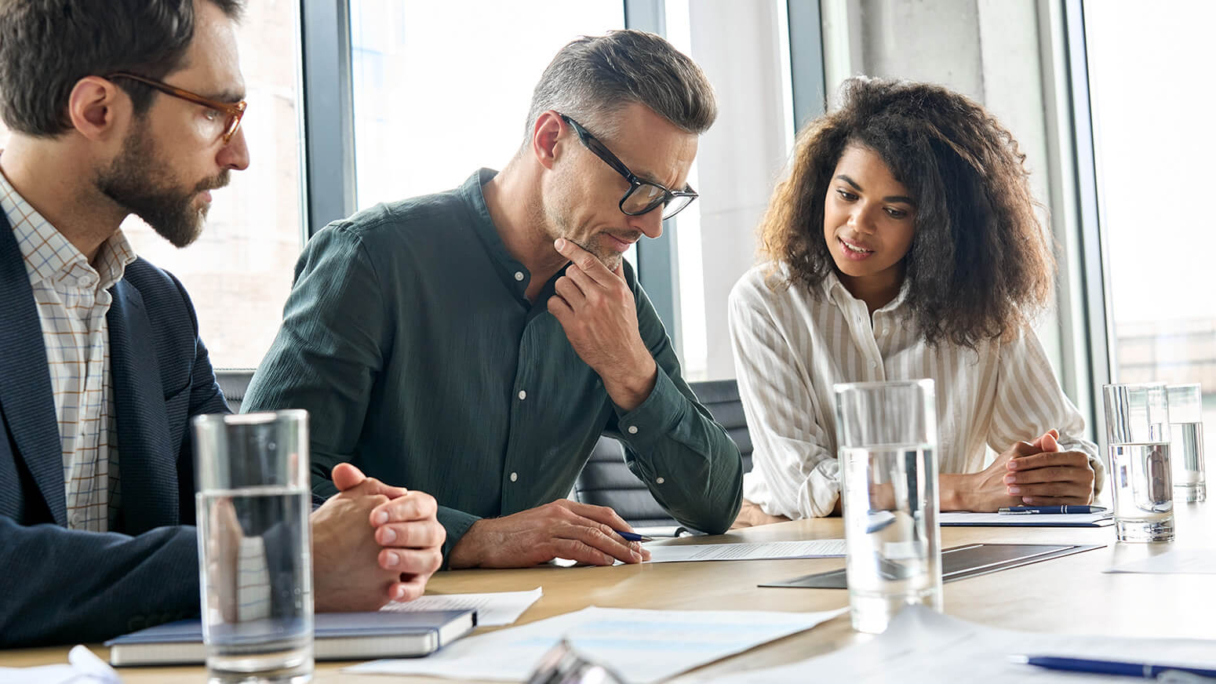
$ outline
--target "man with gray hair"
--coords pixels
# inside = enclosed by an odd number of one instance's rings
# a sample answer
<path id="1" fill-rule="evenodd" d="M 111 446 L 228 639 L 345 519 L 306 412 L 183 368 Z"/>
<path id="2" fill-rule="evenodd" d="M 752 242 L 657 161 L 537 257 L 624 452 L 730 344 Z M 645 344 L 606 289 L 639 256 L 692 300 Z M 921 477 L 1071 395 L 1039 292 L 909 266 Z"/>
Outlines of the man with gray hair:
<path id="1" fill-rule="evenodd" d="M 717 117 L 712 89 L 697 65 L 658 36 L 636 30 L 574 40 L 559 52 L 535 88 L 524 144 L 500 174 L 484 168 L 454 191 L 381 205 L 332 224 L 313 238 L 299 261 L 282 328 L 248 391 L 247 410 L 306 408 L 316 417 L 311 437 L 314 492 L 332 494 L 331 468 L 347 460 L 373 477 L 433 493 L 439 504 L 438 518 L 448 532 L 443 549 L 445 567 L 524 567 L 563 558 L 596 565 L 642 562 L 649 553 L 617 533 L 630 528 L 612 509 L 564 500 L 601 434 L 617 437 L 626 446 L 626 463 L 664 508 L 683 524 L 717 534 L 729 528 L 741 504 L 742 463 L 738 449 L 689 389 L 663 325 L 623 255 L 641 236 L 659 237 L 663 222 L 697 197 L 686 181 L 701 134 Z M 393 540 L 398 533 L 390 521 L 377 531 L 379 541 Z"/>

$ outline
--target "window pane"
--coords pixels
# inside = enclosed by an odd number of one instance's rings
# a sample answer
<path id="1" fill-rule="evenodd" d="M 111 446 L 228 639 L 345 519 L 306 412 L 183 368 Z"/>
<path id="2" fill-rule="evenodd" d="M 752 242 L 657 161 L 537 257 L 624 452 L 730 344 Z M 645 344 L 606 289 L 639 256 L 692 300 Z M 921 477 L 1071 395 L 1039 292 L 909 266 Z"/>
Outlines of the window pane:
<path id="1" fill-rule="evenodd" d="M 1206 88 L 1211 64 L 1209 27 L 1216 21 L 1216 5 L 1205 0 L 1177 0 L 1168 13 L 1133 0 L 1103 0 L 1084 4 L 1103 237 L 1107 255 L 1108 309 L 1114 324 L 1115 377 L 1119 382 L 1162 381 L 1172 383 L 1201 382 L 1205 391 L 1205 421 L 1211 436 L 1216 425 L 1216 299 L 1212 298 L 1211 254 L 1216 253 L 1216 232 L 1204 211 L 1216 142 L 1207 132 L 1213 96 Z"/>
<path id="2" fill-rule="evenodd" d="M 502 168 L 523 142 L 531 93 L 544 68 L 562 46 L 580 35 L 594 35 L 625 26 L 622 0 L 584 0 L 566 5 L 536 0 L 471 0 L 440 2 L 409 0 L 350 0 L 358 207 L 454 188 L 480 167 Z"/>
<path id="3" fill-rule="evenodd" d="M 678 301 L 679 335 L 678 345 L 684 378 L 692 382 L 708 380 L 708 336 L 704 279 L 704 257 L 701 227 L 701 209 L 705 202 L 699 199 L 667 223 L 673 230 L 676 247 Z M 691 18 L 689 0 L 667 0 L 664 4 L 666 37 L 677 49 L 694 58 L 691 37 Z M 700 189 L 699 161 L 694 161 L 687 182 L 694 189 Z M 725 309 L 725 302 L 716 303 Z"/>
<path id="4" fill-rule="evenodd" d="M 261 0 L 249 3 L 237 34 L 241 63 L 247 89 L 248 109 L 242 124 L 251 159 L 248 170 L 233 173 L 229 187 L 213 192 L 214 199 L 206 226 L 197 243 L 179 251 L 133 216 L 122 227 L 139 255 L 176 275 L 188 290 L 197 311 L 201 334 L 216 368 L 253 368 L 259 364 L 277 331 L 304 235 L 300 215 L 298 85 L 299 41 L 295 14 L 298 3 L 287 0 Z"/>

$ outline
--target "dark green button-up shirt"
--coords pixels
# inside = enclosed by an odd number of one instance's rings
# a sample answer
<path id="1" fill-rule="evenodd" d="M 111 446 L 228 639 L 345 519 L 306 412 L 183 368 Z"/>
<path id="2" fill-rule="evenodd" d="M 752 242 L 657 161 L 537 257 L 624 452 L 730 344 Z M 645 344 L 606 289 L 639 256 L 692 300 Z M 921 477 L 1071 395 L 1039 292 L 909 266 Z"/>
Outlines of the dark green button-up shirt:
<path id="1" fill-rule="evenodd" d="M 481 188 L 495 173 L 483 169 L 454 191 L 377 206 L 327 227 L 310 240 L 298 263 L 281 330 L 252 382 L 242 410 L 308 409 L 310 420 L 313 490 L 324 497 L 336 492 L 329 476 L 336 463 L 349 462 L 384 482 L 431 493 L 440 505 L 438 517 L 447 530 L 444 556 L 476 520 L 523 511 L 567 496 L 598 438 L 605 433 L 625 443 L 627 464 L 674 519 L 714 534 L 728 529 L 741 504 L 742 465 L 739 451 L 682 379 L 678 360 L 661 322 L 627 262 L 623 271 L 636 300 L 640 332 L 659 368 L 654 392 L 632 412 L 615 407 L 597 374 L 579 358 L 547 306 L 556 275 L 533 304 L 525 296 L 531 273 L 508 253 L 491 220 Z"/>

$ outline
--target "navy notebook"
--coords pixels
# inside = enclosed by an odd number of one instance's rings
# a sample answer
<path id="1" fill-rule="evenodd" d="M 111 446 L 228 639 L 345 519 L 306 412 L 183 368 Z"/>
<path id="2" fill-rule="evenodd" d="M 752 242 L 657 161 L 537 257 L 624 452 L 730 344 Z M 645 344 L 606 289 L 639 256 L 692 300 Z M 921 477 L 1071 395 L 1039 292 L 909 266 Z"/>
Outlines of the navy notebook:
<path id="1" fill-rule="evenodd" d="M 469 633 L 476 625 L 476 610 L 454 610 L 454 611 L 330 613 L 316 614 L 314 622 L 314 659 L 319 660 L 359 660 L 425 656 Z M 110 649 L 110 664 L 115 666 L 186 664 L 201 664 L 206 660 L 200 620 L 184 620 L 142 630 L 105 642 Z"/>

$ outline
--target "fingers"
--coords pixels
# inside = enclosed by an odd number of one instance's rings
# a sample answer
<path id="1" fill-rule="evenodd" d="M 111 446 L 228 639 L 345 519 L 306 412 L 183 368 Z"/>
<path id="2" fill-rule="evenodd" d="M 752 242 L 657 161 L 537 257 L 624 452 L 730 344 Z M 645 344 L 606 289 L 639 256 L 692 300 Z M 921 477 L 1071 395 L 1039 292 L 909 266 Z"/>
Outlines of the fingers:
<path id="1" fill-rule="evenodd" d="M 1006 485 L 1031 484 L 1053 482 L 1083 482 L 1091 484 L 1094 478 L 1094 472 L 1088 467 L 1077 467 L 1055 466 L 1015 472 L 1010 472 L 1002 479 Z"/>
<path id="2" fill-rule="evenodd" d="M 610 566 L 615 564 L 614 557 L 575 539 L 562 539 L 554 539 L 551 546 L 553 558 L 562 558 L 575 561 L 579 564 L 602 566 Z"/>
<path id="3" fill-rule="evenodd" d="M 371 511 L 369 519 L 373 526 L 377 526 L 392 522 L 407 522 L 435 517 L 437 510 L 437 503 L 433 496 L 421 491 L 409 491 L 377 506 Z"/>
<path id="4" fill-rule="evenodd" d="M 376 529 L 375 536 L 376 541 L 383 547 L 408 548 L 417 548 L 440 547 L 446 539 L 446 530 L 436 520 L 424 520 L 401 523 L 390 523 L 382 525 Z"/>
<path id="5" fill-rule="evenodd" d="M 1092 491 L 1089 495 L 1083 496 L 1059 497 L 1035 496 L 1030 496 L 1022 497 L 1020 505 L 1041 506 L 1068 505 L 1085 505 L 1093 503 Z"/>
<path id="6" fill-rule="evenodd" d="M 1088 483 L 1066 482 L 1053 482 L 1025 485 L 1012 485 L 1007 488 L 1010 495 L 1035 498 L 1048 497 L 1077 498 L 1086 498 L 1092 494 L 1092 481 Z"/>
<path id="7" fill-rule="evenodd" d="M 340 493 L 356 496 L 384 496 L 391 499 L 403 496 L 409 492 L 407 488 L 392 486 L 386 484 L 375 478 L 366 477 L 358 468 L 346 463 L 336 465 L 333 470 L 331 476 Z"/>
<path id="8" fill-rule="evenodd" d="M 429 575 L 416 575 L 411 577 L 407 576 L 407 580 L 394 583 L 389 587 L 389 597 L 393 600 L 400 602 L 405 602 L 414 600 L 422 596 L 425 592 L 426 583 L 429 579 Z"/>
<path id="9" fill-rule="evenodd" d="M 1036 443 L 1039 447 L 1041 452 L 1055 452 L 1059 450 L 1057 439 L 1051 432 L 1048 432 L 1039 438 L 1039 439 Z"/>
<path id="10" fill-rule="evenodd" d="M 603 285 L 609 284 L 614 276 L 601 261 L 589 252 L 567 239 L 559 238 L 554 243 L 555 249 L 564 256 L 596 282 Z"/>
<path id="11" fill-rule="evenodd" d="M 560 296 L 550 297 L 547 303 L 547 308 L 550 313 L 555 316 L 564 327 L 567 320 L 574 316 L 574 312 L 571 306 Z"/>
<path id="12" fill-rule="evenodd" d="M 1007 469 L 1011 471 L 1022 471 L 1040 468 L 1059 466 L 1078 468 L 1088 468 L 1088 456 L 1082 452 L 1074 451 L 1040 453 L 1012 459 L 1007 463 Z"/>
<path id="13" fill-rule="evenodd" d="M 339 492 L 345 491 L 357 486 L 366 480 L 366 476 L 356 467 L 348 463 L 340 463 L 332 469 L 331 478 Z"/>
<path id="14" fill-rule="evenodd" d="M 604 524 L 615 530 L 632 532 L 633 528 L 610 507 L 591 505 L 564 499 L 555 503 L 582 517 Z"/>
<path id="15" fill-rule="evenodd" d="M 571 308 L 576 310 L 583 308 L 586 304 L 586 296 L 584 292 L 574 280 L 567 275 L 559 278 L 555 283 L 554 287 L 555 293 L 563 299 Z M 570 268 L 568 272 L 578 271 L 576 269 Z"/>
<path id="16" fill-rule="evenodd" d="M 1011 453 L 1013 459 L 1017 459 L 1034 455 L 1044 451 L 1036 444 L 1025 442 L 1017 442 L 1011 446 L 1007 453 Z"/>
<path id="17" fill-rule="evenodd" d="M 603 286 L 595 280 L 587 273 L 575 265 L 574 267 L 567 268 L 564 277 L 572 281 L 580 290 L 584 295 L 590 298 L 594 297 L 598 292 L 603 290 Z M 596 264 L 602 263 L 596 258 Z"/>
<path id="18" fill-rule="evenodd" d="M 555 536 L 559 539 L 575 540 L 614 559 L 627 563 L 638 563 L 643 560 L 640 545 L 635 543 L 626 542 L 605 525 L 569 523 L 556 527 Z M 574 560 L 583 562 L 581 558 L 568 557 Z"/>
<path id="19" fill-rule="evenodd" d="M 442 555 L 438 547 L 422 549 L 382 549 L 378 555 L 378 563 L 383 569 L 406 574 L 416 574 L 429 575 L 438 570 L 442 563 Z"/>

